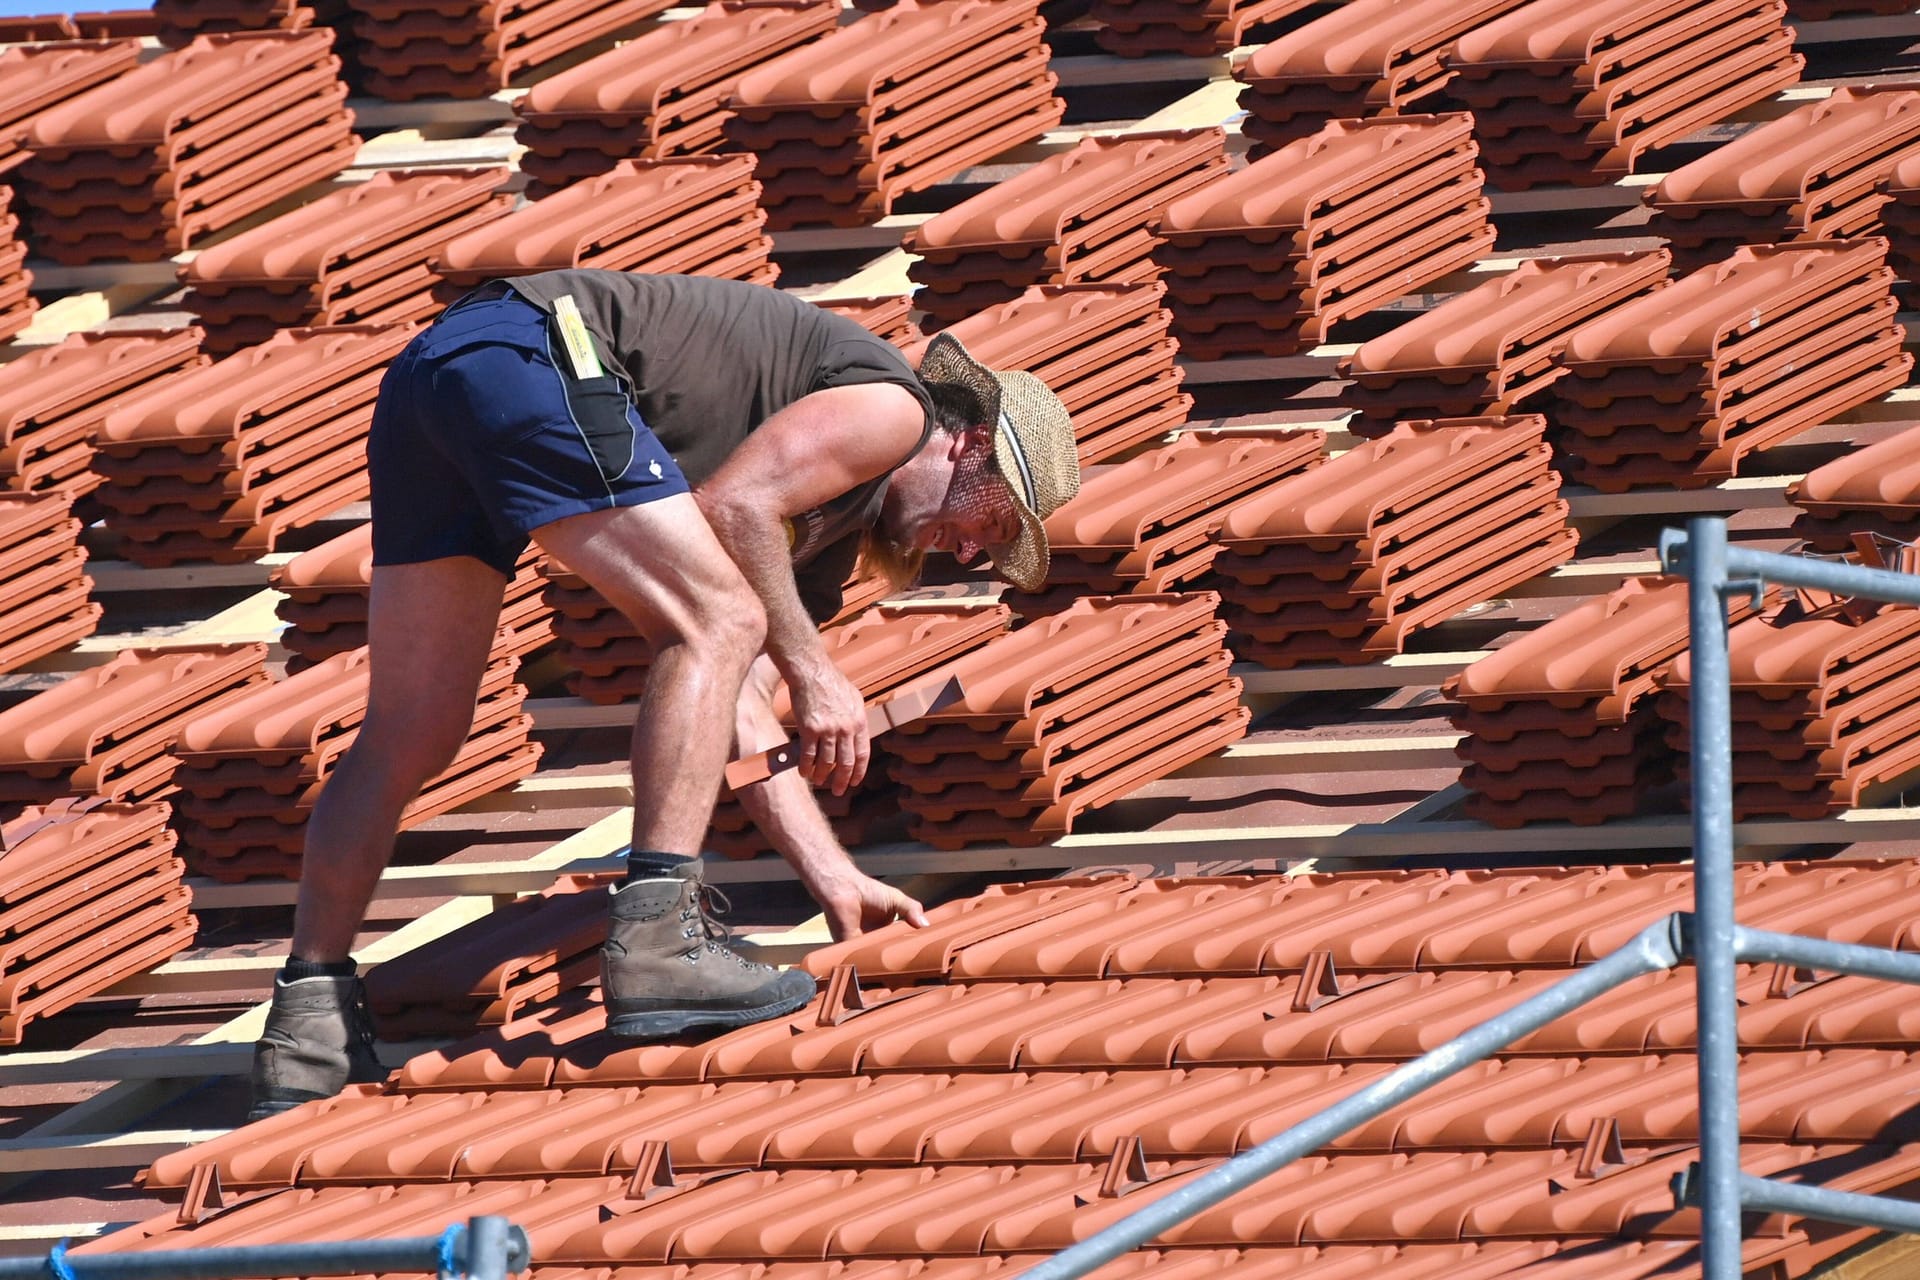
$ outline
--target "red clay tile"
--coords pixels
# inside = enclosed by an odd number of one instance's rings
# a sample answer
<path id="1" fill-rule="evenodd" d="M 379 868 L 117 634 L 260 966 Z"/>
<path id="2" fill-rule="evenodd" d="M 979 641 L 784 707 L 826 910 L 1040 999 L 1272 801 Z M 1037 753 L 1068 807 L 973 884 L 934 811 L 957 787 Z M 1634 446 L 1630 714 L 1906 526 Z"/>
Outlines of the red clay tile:
<path id="1" fill-rule="evenodd" d="M 350 0 L 356 14 L 355 32 L 363 44 L 358 53 L 367 90 L 388 100 L 409 101 L 428 96 L 478 98 L 507 87 L 510 81 L 567 53 L 626 28 L 669 7 L 665 0 L 620 0 L 596 5 L 585 0 L 556 0 L 513 6 L 497 3 L 463 5 L 440 12 L 368 0 Z"/>
<path id="2" fill-rule="evenodd" d="M 113 39 L 8 48 L 0 54 L 0 164 L 21 154 L 25 135 L 35 116 L 136 66 L 139 46 L 132 40 Z"/>
<path id="3" fill-rule="evenodd" d="M 1171 53 L 1203 57 L 1253 43 L 1265 28 L 1309 6 L 1305 0 L 1094 0 L 1089 16 L 1095 20 L 1094 38 L 1102 50 L 1129 58 Z"/>

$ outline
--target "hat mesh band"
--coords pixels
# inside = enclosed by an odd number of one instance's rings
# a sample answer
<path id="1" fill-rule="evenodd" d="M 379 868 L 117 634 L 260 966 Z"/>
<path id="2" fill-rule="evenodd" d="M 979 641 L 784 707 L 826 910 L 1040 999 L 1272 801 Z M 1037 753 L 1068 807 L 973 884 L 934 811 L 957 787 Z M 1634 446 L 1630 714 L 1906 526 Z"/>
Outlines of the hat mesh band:
<path id="1" fill-rule="evenodd" d="M 1038 507 L 1037 494 L 1030 467 L 1023 448 L 1006 412 L 1003 408 L 998 415 L 1001 438 L 1006 441 L 1020 476 L 1025 493 L 1026 504 L 1030 509 Z"/>

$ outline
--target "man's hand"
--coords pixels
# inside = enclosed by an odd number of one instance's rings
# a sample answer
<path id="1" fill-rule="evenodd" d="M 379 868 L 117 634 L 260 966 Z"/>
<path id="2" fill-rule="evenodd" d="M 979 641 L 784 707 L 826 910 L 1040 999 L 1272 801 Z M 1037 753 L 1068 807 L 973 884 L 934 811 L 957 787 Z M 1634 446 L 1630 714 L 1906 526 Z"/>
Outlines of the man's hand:
<path id="1" fill-rule="evenodd" d="M 837 796 L 863 781 L 871 758 L 867 710 L 858 688 L 832 662 L 823 659 L 786 674 L 800 737 L 797 771 L 815 786 L 827 786 Z"/>
<path id="2" fill-rule="evenodd" d="M 925 928 L 929 923 L 921 904 L 902 891 L 850 868 L 846 874 L 813 886 L 814 895 L 822 908 L 834 940 L 839 941 L 881 928 L 900 918 L 915 928 Z"/>

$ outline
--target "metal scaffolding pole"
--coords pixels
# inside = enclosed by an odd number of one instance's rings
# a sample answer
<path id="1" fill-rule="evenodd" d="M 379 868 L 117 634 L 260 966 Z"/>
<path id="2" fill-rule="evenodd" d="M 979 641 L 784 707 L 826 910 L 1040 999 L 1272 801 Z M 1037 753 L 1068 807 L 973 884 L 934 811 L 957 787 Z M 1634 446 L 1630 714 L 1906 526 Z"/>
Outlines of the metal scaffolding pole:
<path id="1" fill-rule="evenodd" d="M 491 1214 L 451 1226 L 439 1236 L 367 1240 L 89 1253 L 69 1256 L 59 1247 L 50 1256 L 0 1259 L 0 1280 L 272 1280 L 279 1277 L 316 1277 L 415 1272 L 470 1276 L 471 1280 L 503 1280 L 508 1274 L 525 1271 L 530 1263 L 530 1244 L 523 1229 Z"/>

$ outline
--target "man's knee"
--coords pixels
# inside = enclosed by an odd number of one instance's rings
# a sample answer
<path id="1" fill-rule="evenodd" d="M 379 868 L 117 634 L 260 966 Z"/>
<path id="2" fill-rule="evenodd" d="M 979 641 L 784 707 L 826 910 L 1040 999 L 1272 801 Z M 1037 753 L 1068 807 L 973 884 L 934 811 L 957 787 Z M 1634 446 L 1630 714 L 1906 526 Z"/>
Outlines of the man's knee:
<path id="1" fill-rule="evenodd" d="M 352 774 L 373 786 L 413 794 L 452 763 L 470 733 L 471 716 L 436 723 L 429 718 L 411 719 L 369 716 L 350 750 Z"/>
<path id="2" fill-rule="evenodd" d="M 764 645 L 767 624 L 763 604 L 741 577 L 735 582 L 696 601 L 689 617 L 676 635 L 665 638 L 667 643 L 682 642 L 699 655 L 728 669 L 737 668 L 743 674 Z"/>

